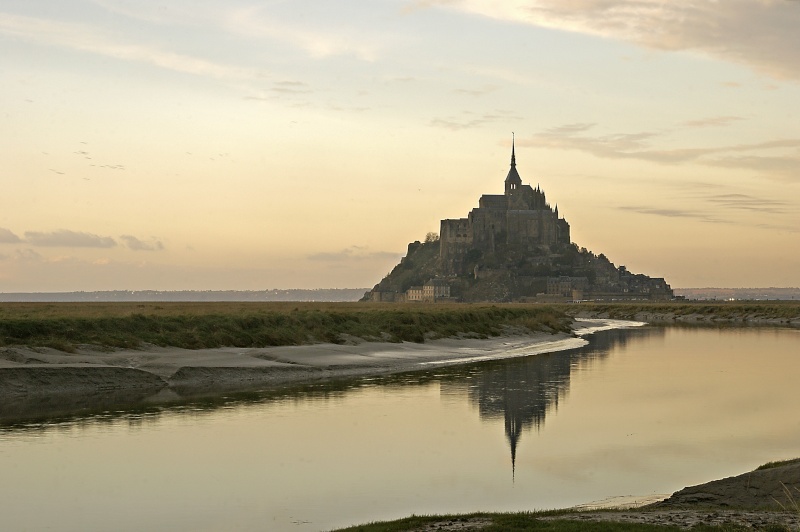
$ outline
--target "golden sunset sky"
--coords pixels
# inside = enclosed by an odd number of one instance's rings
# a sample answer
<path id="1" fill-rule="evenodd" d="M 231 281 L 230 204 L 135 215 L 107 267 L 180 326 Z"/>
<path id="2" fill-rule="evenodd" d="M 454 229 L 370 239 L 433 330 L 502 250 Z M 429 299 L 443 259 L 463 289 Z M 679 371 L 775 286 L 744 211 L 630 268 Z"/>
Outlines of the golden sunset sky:
<path id="1" fill-rule="evenodd" d="M 664 278 L 675 287 L 800 286 L 800 2 L 792 0 L 603 1 L 599 0 L 1 0 L 0 5 L 0 161 L 0 292 L 28 291 L 234 289 L 372 287 L 405 253 L 407 244 L 439 229 L 439 219 L 465 217 L 483 193 L 502 193 L 515 131 L 517 164 L 523 182 L 541 186 L 572 227 L 572 241 L 636 272 Z"/>

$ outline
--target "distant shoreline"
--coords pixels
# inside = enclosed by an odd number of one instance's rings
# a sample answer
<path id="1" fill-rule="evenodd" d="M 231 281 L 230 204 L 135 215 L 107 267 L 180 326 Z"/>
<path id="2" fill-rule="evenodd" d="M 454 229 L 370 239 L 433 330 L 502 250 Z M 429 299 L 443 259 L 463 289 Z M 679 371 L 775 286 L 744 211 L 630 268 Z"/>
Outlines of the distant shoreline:
<path id="1" fill-rule="evenodd" d="M 351 302 L 358 301 L 369 288 L 331 288 L 329 289 L 278 289 L 256 290 L 183 290 L 172 291 L 156 290 L 71 291 L 67 292 L 0 292 L 0 302 Z"/>
<path id="2" fill-rule="evenodd" d="M 196 302 L 352 302 L 359 301 L 370 288 L 358 288 L 277 289 L 253 290 L 128 290 L 41 292 L 0 292 L 0 302 Z M 703 288 L 673 288 L 674 294 L 695 301 L 775 301 L 800 300 L 800 287 L 763 287 L 741 288 L 705 287 Z"/>

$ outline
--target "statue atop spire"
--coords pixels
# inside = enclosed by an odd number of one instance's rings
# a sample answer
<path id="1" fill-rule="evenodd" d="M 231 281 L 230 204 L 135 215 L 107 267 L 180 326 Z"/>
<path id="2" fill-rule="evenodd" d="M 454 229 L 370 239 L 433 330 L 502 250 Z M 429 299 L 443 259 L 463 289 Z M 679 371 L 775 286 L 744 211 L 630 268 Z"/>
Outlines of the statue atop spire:
<path id="1" fill-rule="evenodd" d="M 512 143 L 511 166 L 505 181 L 505 194 L 509 195 L 522 185 L 521 179 L 516 169 L 515 150 L 515 139 L 513 131 L 512 133 Z"/>

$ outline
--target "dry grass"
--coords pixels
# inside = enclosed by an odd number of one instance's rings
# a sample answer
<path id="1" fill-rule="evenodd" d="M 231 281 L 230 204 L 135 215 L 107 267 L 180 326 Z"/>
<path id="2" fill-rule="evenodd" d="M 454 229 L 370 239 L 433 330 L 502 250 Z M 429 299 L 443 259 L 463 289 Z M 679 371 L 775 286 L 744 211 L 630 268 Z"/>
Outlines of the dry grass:
<path id="1" fill-rule="evenodd" d="M 70 351 L 79 343 L 130 348 L 144 343 L 190 348 L 219 347 L 223 346 L 256 347 L 324 342 L 339 343 L 345 335 L 368 339 L 421 342 L 430 337 L 446 337 L 469 333 L 483 337 L 500 335 L 508 326 L 533 331 L 568 331 L 570 320 L 564 313 L 542 305 L 446 305 L 338 303 L 12 303 L 0 304 L 0 345 L 45 346 Z"/>
<path id="2" fill-rule="evenodd" d="M 611 318 L 624 319 L 634 319 L 639 315 L 651 315 L 669 317 L 678 317 L 699 316 L 717 320 L 743 321 L 750 320 L 800 320 L 800 301 L 778 301 L 688 302 L 684 301 L 664 302 L 589 302 L 573 305 L 558 305 L 557 307 L 571 314 L 582 311 L 606 315 Z"/>

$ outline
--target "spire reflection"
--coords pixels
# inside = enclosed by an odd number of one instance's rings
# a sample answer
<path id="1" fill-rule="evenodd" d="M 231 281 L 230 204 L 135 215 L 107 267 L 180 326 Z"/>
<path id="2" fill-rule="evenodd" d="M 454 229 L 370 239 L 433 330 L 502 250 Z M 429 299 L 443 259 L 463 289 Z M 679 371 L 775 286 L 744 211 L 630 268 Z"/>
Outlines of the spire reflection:
<path id="1" fill-rule="evenodd" d="M 479 373 L 473 374 L 468 393 L 470 402 L 477 407 L 481 418 L 486 420 L 503 419 L 506 438 L 509 444 L 513 479 L 515 475 L 517 450 L 522 434 L 534 428 L 539 431 L 544 424 L 547 414 L 557 411 L 560 402 L 566 399 L 569 391 L 570 379 L 573 370 L 602 361 L 608 357 L 612 349 L 625 346 L 631 339 L 658 334 L 665 335 L 664 329 L 606 330 L 589 337 L 590 344 L 579 349 L 504 360 L 486 364 Z"/>

